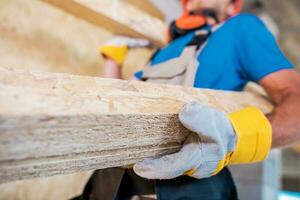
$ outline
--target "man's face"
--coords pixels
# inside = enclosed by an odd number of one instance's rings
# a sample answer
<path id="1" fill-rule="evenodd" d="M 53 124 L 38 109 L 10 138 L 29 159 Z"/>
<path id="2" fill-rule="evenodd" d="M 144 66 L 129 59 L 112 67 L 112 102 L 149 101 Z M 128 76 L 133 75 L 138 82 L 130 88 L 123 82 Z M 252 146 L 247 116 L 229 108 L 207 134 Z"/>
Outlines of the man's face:
<path id="1" fill-rule="evenodd" d="M 208 10 L 212 10 L 215 11 L 217 16 L 222 20 L 227 17 L 232 8 L 232 0 L 188 0 L 187 6 L 187 10 L 190 11 Z"/>

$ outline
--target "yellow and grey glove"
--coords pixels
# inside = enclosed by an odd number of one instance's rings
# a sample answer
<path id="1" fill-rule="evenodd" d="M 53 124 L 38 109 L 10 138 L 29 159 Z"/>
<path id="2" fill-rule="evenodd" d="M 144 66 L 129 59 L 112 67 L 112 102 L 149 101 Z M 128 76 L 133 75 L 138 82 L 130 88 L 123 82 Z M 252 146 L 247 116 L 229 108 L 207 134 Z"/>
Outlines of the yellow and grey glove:
<path id="1" fill-rule="evenodd" d="M 226 166 L 232 164 L 243 164 L 257 162 L 264 160 L 267 156 L 271 147 L 271 127 L 268 121 L 262 112 L 257 107 L 249 107 L 234 113 L 228 115 L 213 108 L 192 102 L 185 105 L 179 115 L 179 119 L 185 127 L 193 132 L 187 138 L 183 146 L 179 152 L 157 158 L 147 159 L 134 165 L 134 169 L 135 173 L 142 177 L 150 179 L 169 179 L 184 175 L 188 175 L 198 179 L 212 176 L 218 173 Z"/>
<path id="2" fill-rule="evenodd" d="M 130 48 L 139 48 L 146 47 L 150 45 L 150 41 L 143 39 L 139 39 L 122 36 L 118 36 L 110 40 L 103 45 L 99 47 L 99 50 L 100 54 L 105 56 L 115 61 L 119 64 L 123 64 L 126 57 L 127 53 Z"/>

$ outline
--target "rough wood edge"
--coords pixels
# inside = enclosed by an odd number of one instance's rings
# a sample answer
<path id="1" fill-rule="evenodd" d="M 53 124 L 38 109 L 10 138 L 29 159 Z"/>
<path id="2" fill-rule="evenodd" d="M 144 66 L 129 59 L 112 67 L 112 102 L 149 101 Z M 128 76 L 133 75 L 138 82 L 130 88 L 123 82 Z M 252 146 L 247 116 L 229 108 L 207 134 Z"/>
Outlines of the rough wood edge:
<path id="1" fill-rule="evenodd" d="M 120 166 L 134 163 L 142 159 L 176 151 L 186 136 L 190 132 L 179 123 L 177 115 L 183 104 L 190 101 L 196 101 L 212 106 L 225 112 L 231 112 L 249 105 L 259 106 L 265 114 L 272 111 L 272 105 L 260 96 L 245 92 L 241 93 L 198 89 L 186 87 L 154 84 L 132 81 L 127 81 L 78 76 L 62 74 L 23 71 L 4 68 L 0 68 L 0 182 L 4 182 L 62 174 Z"/>

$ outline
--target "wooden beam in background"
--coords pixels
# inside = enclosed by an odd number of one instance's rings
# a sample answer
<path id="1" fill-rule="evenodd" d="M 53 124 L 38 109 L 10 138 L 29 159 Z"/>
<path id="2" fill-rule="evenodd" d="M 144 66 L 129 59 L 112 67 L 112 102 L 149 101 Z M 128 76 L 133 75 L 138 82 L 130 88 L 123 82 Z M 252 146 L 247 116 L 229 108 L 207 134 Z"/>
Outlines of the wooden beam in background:
<path id="1" fill-rule="evenodd" d="M 154 45 L 159 47 L 163 46 L 166 42 L 166 38 L 165 34 L 166 26 L 164 22 L 157 18 L 153 17 L 131 5 L 128 3 L 122 1 L 100 0 L 102 1 L 96 0 L 42 0 L 87 21 L 107 30 L 115 34 L 147 39 L 151 41 Z"/>
<path id="2" fill-rule="evenodd" d="M 6 182 L 16 180 L 70 173 L 125 165 L 134 163 L 144 158 L 177 151 L 189 131 L 180 124 L 177 116 L 180 109 L 186 102 L 195 101 L 208 105 L 225 112 L 235 111 L 249 105 L 257 106 L 267 113 L 271 112 L 272 106 L 262 97 L 246 92 L 239 93 L 208 90 L 177 86 L 155 84 L 133 81 L 127 81 L 60 74 L 22 71 L 0 68 L 0 182 Z"/>
<path id="3" fill-rule="evenodd" d="M 161 19 L 159 20 L 165 21 L 166 19 L 165 15 L 154 5 L 153 4 L 150 0 L 124 0 L 124 1 L 129 3 L 134 6 L 142 10 L 152 16 Z"/>

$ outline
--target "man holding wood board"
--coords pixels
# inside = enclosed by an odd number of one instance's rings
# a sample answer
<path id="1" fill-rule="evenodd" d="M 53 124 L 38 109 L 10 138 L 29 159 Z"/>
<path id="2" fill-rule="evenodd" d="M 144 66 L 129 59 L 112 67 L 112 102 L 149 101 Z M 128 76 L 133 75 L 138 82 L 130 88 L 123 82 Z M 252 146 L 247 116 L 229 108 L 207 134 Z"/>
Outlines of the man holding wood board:
<path id="1" fill-rule="evenodd" d="M 204 88 L 237 91 L 243 90 L 246 84 L 251 81 L 258 83 L 265 89 L 275 106 L 274 112 L 266 117 L 257 107 L 248 107 L 242 110 L 227 115 L 212 108 L 192 102 L 184 106 L 179 116 L 180 121 L 185 127 L 193 132 L 186 139 L 180 151 L 176 153 L 142 161 L 134 165 L 133 169 L 107 169 L 98 171 L 93 175 L 83 196 L 87 199 L 130 199 L 136 195 L 140 196 L 155 194 L 157 199 L 165 200 L 184 199 L 237 199 L 237 193 L 230 173 L 226 166 L 234 164 L 245 164 L 263 161 L 267 156 L 271 148 L 282 147 L 293 144 L 300 140 L 300 127 L 298 121 L 300 117 L 300 76 L 280 50 L 272 35 L 258 18 L 252 15 L 244 14 L 239 14 L 242 6 L 242 0 L 182 0 L 183 10 L 183 15 L 171 24 L 169 29 L 170 43 L 164 48 L 157 51 L 153 56 L 149 64 L 135 74 L 134 78 L 139 80 L 157 83 L 173 84 Z M 139 47 L 149 45 L 146 41 L 120 37 L 102 46 L 99 50 L 105 59 L 105 78 L 121 78 L 121 68 L 129 48 Z"/>

